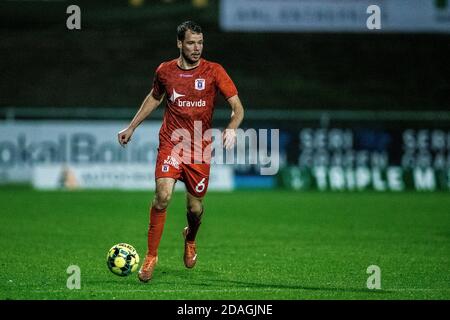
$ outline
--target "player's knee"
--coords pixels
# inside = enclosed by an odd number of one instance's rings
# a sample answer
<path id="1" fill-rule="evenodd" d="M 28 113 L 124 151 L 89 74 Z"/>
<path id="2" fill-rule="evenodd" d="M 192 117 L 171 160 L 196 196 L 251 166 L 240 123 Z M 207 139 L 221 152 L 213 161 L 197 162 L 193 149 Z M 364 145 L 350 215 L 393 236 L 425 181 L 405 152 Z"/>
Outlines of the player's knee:
<path id="1" fill-rule="evenodd" d="M 187 208 L 188 212 L 197 216 L 198 216 L 202 213 L 203 209 L 202 203 L 200 202 L 195 202 L 193 203 L 189 203 L 187 204 Z"/>
<path id="2" fill-rule="evenodd" d="M 163 191 L 161 191 L 157 193 L 154 199 L 153 204 L 157 209 L 161 210 L 166 209 L 170 201 L 171 195 L 169 192 Z"/>

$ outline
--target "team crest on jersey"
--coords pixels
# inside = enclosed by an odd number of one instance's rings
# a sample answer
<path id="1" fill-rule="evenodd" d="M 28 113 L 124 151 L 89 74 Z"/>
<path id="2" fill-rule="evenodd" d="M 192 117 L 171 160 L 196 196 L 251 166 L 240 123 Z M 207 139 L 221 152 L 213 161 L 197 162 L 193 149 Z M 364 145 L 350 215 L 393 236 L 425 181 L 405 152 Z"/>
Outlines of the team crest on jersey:
<path id="1" fill-rule="evenodd" d="M 177 169 L 179 169 L 179 163 L 174 157 L 170 156 L 168 156 L 166 160 L 165 159 L 162 167 L 162 171 L 164 172 L 168 172 L 169 170 L 169 166 L 172 166 L 176 168 Z"/>
<path id="2" fill-rule="evenodd" d="M 204 90 L 205 88 L 205 79 L 195 79 L 195 89 L 198 90 Z"/>

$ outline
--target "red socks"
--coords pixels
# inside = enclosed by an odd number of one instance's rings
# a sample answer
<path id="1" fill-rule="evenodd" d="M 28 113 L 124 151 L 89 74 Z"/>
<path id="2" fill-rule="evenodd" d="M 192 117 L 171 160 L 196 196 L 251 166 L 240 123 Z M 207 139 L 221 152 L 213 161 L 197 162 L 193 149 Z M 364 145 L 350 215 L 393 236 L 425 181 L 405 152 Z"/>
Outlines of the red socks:
<path id="1" fill-rule="evenodd" d="M 166 209 L 160 210 L 157 209 L 152 206 L 150 213 L 150 221 L 148 233 L 148 255 L 157 256 L 157 252 L 162 235 L 166 218 Z"/>
<path id="2" fill-rule="evenodd" d="M 162 235 L 165 223 L 166 217 L 166 209 L 159 210 L 152 206 L 150 212 L 150 222 L 148 232 L 148 250 L 147 254 L 153 256 L 157 256 L 157 252 Z M 190 212 L 187 212 L 187 217 L 189 229 L 189 232 L 185 239 L 188 241 L 195 241 L 196 235 L 200 226 L 203 213 L 203 210 L 200 215 L 196 215 Z"/>

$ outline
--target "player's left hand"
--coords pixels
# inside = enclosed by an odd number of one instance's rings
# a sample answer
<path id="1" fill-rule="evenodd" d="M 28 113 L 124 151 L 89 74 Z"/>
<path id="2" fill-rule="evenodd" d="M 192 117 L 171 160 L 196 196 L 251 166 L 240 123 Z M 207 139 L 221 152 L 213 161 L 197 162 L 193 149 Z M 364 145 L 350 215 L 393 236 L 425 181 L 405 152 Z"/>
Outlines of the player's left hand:
<path id="1" fill-rule="evenodd" d="M 234 129 L 225 129 L 225 130 L 222 134 L 223 140 L 223 144 L 227 151 L 233 148 L 235 144 L 237 138 L 236 135 L 236 130 Z"/>

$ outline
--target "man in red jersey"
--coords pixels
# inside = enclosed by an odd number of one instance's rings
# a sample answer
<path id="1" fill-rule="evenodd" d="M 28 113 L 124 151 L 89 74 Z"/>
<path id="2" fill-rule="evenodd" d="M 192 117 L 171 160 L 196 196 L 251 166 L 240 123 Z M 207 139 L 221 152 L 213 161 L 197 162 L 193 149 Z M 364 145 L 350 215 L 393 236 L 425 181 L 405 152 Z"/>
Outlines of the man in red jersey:
<path id="1" fill-rule="evenodd" d="M 156 71 L 151 92 L 145 99 L 128 127 L 118 133 L 119 143 L 123 146 L 127 144 L 138 125 L 159 106 L 165 96 L 167 101 L 163 122 L 159 134 L 159 142 L 158 155 L 155 169 L 156 191 L 151 207 L 148 235 L 148 251 L 138 274 L 139 280 L 146 282 L 151 279 L 158 257 L 157 252 L 166 218 L 166 212 L 176 181 L 184 181 L 187 190 L 186 199 L 188 226 L 183 230 L 184 242 L 184 263 L 187 268 L 194 267 L 197 257 L 195 238 L 200 225 L 203 212 L 202 201 L 208 188 L 210 166 L 208 154 L 198 157 L 198 152 L 203 153 L 210 142 L 203 139 L 199 142 L 195 140 L 189 143 L 193 150 L 192 156 L 187 156 L 174 151 L 179 141 L 179 132 L 185 133 L 182 140 L 187 137 L 202 136 L 211 127 L 212 117 L 216 96 L 219 91 L 232 108 L 231 120 L 222 135 L 224 147 L 231 150 L 236 140 L 236 130 L 243 120 L 244 110 L 233 82 L 221 65 L 201 58 L 203 47 L 203 34 L 200 26 L 193 21 L 186 21 L 177 27 L 177 45 L 181 55 L 176 59 L 162 63 Z"/>

